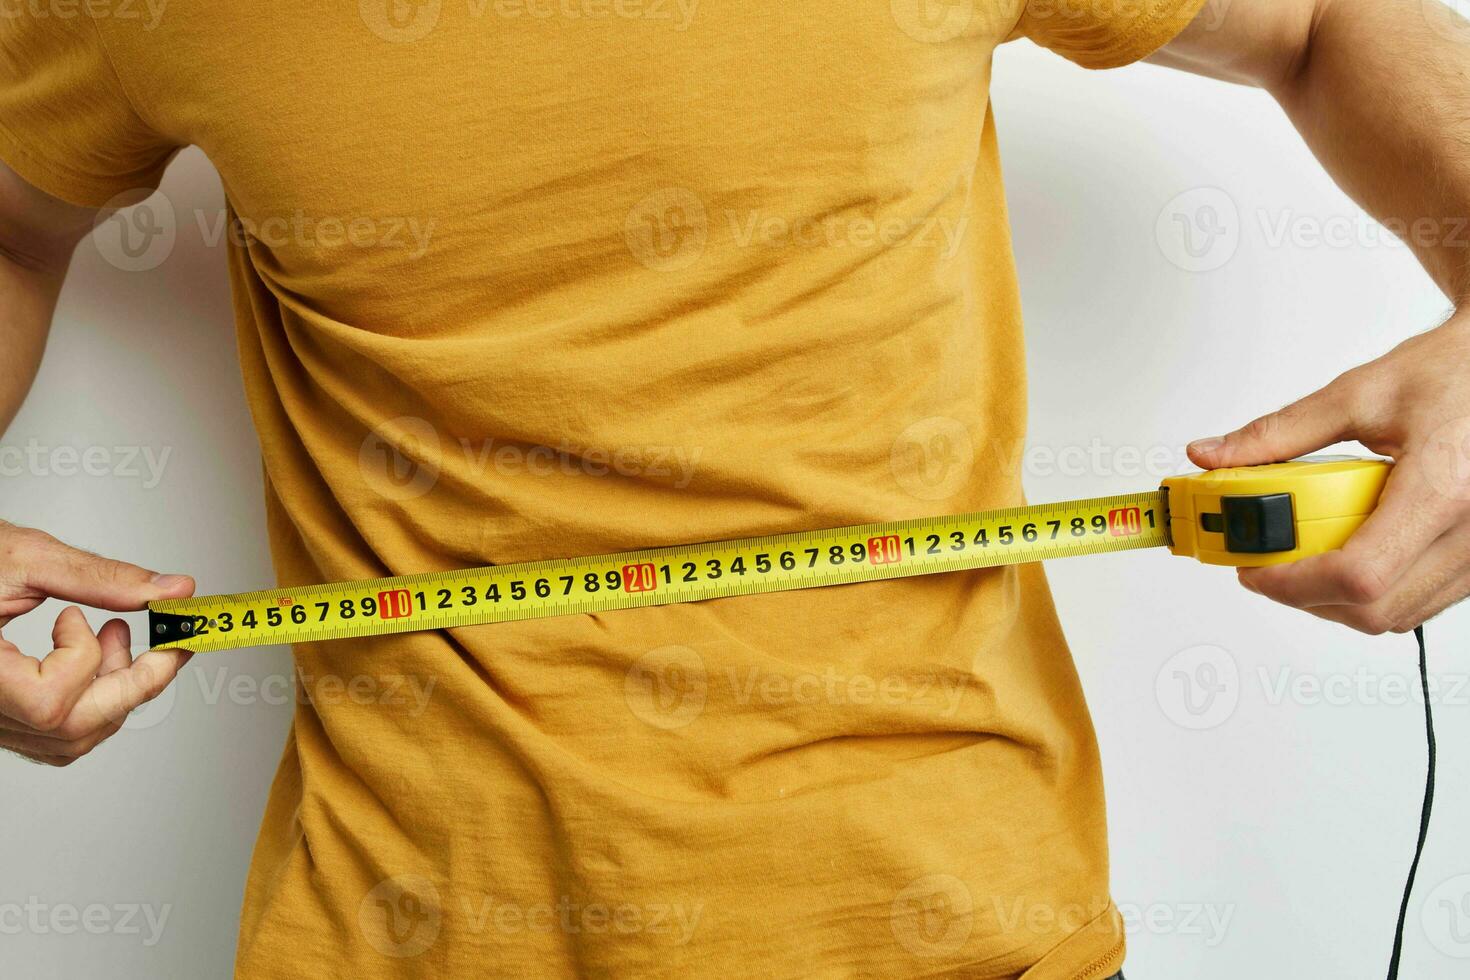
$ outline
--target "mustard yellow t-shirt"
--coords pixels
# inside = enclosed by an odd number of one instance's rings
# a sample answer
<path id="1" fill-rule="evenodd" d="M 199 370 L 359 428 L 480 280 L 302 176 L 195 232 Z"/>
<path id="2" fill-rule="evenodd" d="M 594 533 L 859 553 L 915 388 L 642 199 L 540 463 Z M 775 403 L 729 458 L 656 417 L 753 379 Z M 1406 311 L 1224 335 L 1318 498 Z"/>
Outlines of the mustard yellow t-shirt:
<path id="1" fill-rule="evenodd" d="M 197 144 L 221 172 L 233 224 L 226 238 L 243 372 L 267 472 L 269 530 L 281 585 L 381 576 L 1017 505 L 1025 400 L 1022 331 L 988 85 L 995 46 L 1022 34 L 1092 68 L 1137 60 L 1184 28 L 1202 0 L 457 0 L 361 0 L 356 4 L 25 0 L 0 18 L 0 157 L 42 190 L 90 206 L 155 183 L 176 148 Z M 433 977 L 1105 978 L 1122 963 L 1124 934 L 1109 895 L 1103 796 L 1094 734 L 1040 569 L 1029 567 L 303 647 L 294 651 L 304 692 L 273 787 L 245 896 L 236 975 L 243 979 Z"/>

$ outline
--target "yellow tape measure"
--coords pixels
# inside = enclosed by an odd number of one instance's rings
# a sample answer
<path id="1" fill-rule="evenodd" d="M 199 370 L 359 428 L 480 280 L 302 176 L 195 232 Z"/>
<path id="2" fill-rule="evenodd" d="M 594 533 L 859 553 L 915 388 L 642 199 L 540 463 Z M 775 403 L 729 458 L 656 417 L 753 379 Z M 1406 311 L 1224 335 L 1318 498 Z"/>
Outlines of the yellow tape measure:
<path id="1" fill-rule="evenodd" d="M 1271 565 L 1339 548 L 1373 509 L 1391 468 L 1385 461 L 1333 458 L 1222 470 L 1169 479 L 1156 491 L 971 514 L 837 528 L 612 554 L 150 603 L 151 646 L 205 652 L 262 645 L 309 642 L 475 625 L 839 585 L 1155 547 L 1217 565 Z"/>

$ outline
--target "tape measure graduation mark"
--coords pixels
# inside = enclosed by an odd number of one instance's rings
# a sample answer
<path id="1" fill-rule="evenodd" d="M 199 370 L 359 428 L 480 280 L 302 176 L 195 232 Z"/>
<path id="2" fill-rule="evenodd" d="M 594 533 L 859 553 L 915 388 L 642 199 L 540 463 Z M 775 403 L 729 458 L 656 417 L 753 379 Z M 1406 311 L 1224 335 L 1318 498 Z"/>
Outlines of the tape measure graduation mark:
<path id="1" fill-rule="evenodd" d="M 151 646 L 207 652 L 262 645 L 309 642 L 476 625 L 839 585 L 1156 547 L 1222 566 L 1274 564 L 1338 548 L 1370 513 L 1386 480 L 1389 463 L 1373 460 L 1331 459 L 1222 470 L 1171 479 L 1156 491 L 955 516 L 873 524 L 604 555 L 158 602 L 149 606 Z"/>
<path id="2" fill-rule="evenodd" d="M 202 652 L 269 644 L 325 640 L 490 623 L 863 582 L 1161 546 L 1208 564 L 1238 566 L 1279 564 L 1340 548 L 1373 510 L 1386 483 L 1391 463 L 1338 457 L 1215 471 L 1168 479 L 1158 491 L 949 517 L 867 525 L 607 555 L 152 603 L 149 608 L 154 648 L 182 648 Z M 1415 851 L 1400 906 L 1387 978 L 1398 978 L 1407 912 L 1429 827 L 1435 780 L 1435 740 L 1423 629 L 1416 629 L 1430 763 Z"/>

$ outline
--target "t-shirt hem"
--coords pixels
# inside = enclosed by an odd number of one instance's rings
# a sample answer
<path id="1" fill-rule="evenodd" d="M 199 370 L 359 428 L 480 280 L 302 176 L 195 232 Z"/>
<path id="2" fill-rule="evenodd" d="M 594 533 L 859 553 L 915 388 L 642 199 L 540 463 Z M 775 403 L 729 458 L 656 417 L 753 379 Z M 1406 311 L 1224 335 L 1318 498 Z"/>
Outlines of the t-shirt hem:
<path id="1" fill-rule="evenodd" d="M 1111 902 L 1105 911 L 1072 934 L 1022 975 L 1018 980 L 1107 980 L 1122 969 L 1126 953 L 1126 933 L 1120 911 Z"/>

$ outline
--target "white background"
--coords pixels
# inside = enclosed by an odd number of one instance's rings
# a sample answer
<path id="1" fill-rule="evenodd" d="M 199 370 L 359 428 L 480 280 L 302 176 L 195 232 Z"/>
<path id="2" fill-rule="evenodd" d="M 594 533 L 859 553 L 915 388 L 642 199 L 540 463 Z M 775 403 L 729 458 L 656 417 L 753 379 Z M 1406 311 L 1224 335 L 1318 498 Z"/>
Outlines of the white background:
<path id="1" fill-rule="evenodd" d="M 1402 247 L 1359 227 L 1357 210 L 1330 184 L 1268 97 L 1152 67 L 1089 75 L 1027 45 L 1008 45 L 998 56 L 995 90 L 1029 328 L 1033 449 L 1027 488 L 1035 501 L 1146 489 L 1185 465 L 1181 446 L 1284 404 L 1443 318 L 1448 306 Z M 1145 553 L 1055 564 L 1050 572 L 1100 730 L 1109 787 L 1116 899 L 1131 922 L 1130 978 L 1144 980 L 1382 976 L 1417 822 L 1425 753 L 1411 637 L 1365 638 L 1243 593 L 1229 572 Z M 198 658 L 174 689 L 89 760 L 59 772 L 0 757 L 0 905 L 38 905 L 49 924 L 17 933 L 0 915 L 0 975 L 44 978 L 229 976 L 246 864 L 290 716 L 287 655 L 271 650 Z M 5 475 L 0 517 L 43 528 L 87 549 L 197 576 L 204 592 L 246 590 L 272 581 L 264 540 L 258 455 L 242 399 L 221 245 L 209 243 L 224 201 L 209 163 L 190 150 L 170 170 L 164 188 L 180 219 L 171 256 L 151 272 L 122 271 L 90 242 L 80 247 L 36 392 L 0 446 L 140 447 L 164 462 L 161 482 L 117 454 L 108 477 L 38 472 Z M 1430 626 L 1431 669 L 1440 677 L 1441 781 L 1434 829 L 1411 911 L 1404 977 L 1451 978 L 1470 969 L 1470 644 L 1468 614 L 1455 611 Z M 52 909 L 103 905 L 111 927 L 65 933 L 48 922 Z M 52 605 L 7 631 L 28 650 L 43 649 Z M 1318 228 L 1346 236 L 1335 245 L 1312 242 Z M 168 916 L 155 943 L 146 913 Z"/>

